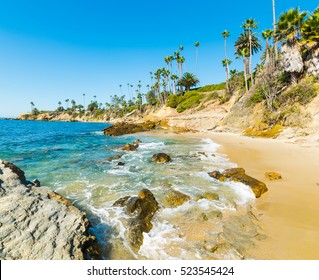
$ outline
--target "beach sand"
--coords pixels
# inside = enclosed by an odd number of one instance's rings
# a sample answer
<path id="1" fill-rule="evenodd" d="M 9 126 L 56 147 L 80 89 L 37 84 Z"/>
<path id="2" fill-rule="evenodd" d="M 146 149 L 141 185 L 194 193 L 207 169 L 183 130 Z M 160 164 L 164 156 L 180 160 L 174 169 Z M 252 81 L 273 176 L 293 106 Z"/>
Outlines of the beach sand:
<path id="1" fill-rule="evenodd" d="M 264 240 L 259 241 L 251 253 L 258 259 L 277 259 L 292 260 L 297 259 L 302 260 L 319 259 L 319 149 L 318 144 L 311 144 L 307 147 L 271 139 L 252 138 L 229 133 L 200 133 L 196 136 L 210 138 L 221 145 L 219 152 L 227 154 L 230 160 L 246 170 L 246 173 L 266 183 L 269 191 L 260 198 L 256 199 L 256 207 L 261 214 L 260 218 L 263 233 L 268 237 Z M 284 179 L 276 181 L 270 181 L 266 179 L 264 173 L 270 171 L 279 172 Z"/>

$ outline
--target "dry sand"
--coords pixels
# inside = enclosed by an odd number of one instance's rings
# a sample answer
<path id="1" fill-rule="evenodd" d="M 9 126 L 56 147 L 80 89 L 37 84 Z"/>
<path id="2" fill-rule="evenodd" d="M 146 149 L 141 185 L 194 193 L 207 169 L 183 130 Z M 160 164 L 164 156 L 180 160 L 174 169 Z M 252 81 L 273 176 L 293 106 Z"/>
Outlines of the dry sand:
<path id="1" fill-rule="evenodd" d="M 204 133 L 203 137 L 209 137 L 216 142 L 222 145 L 219 151 L 228 155 L 229 160 L 246 169 L 247 174 L 263 181 L 267 184 L 269 191 L 256 201 L 256 206 L 261 214 L 262 228 L 268 238 L 258 243 L 252 254 L 259 259 L 300 259 L 304 260 L 313 259 L 319 259 L 319 150 L 318 143 L 305 147 L 272 139 L 251 138 L 227 133 Z M 266 179 L 264 173 L 268 171 L 279 172 L 284 179 L 276 181 L 270 181 Z"/>

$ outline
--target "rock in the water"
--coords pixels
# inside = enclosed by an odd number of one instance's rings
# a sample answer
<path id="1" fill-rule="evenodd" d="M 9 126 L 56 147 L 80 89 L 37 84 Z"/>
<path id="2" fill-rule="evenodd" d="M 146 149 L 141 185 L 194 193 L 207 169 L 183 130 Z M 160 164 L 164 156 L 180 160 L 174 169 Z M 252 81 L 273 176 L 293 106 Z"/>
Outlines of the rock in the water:
<path id="1" fill-rule="evenodd" d="M 219 200 L 219 195 L 215 193 L 207 192 L 203 193 L 205 194 L 199 195 L 197 196 L 196 200 L 205 199 L 212 201 Z"/>
<path id="2" fill-rule="evenodd" d="M 126 164 L 123 162 L 119 162 L 118 161 L 117 166 L 124 166 Z"/>
<path id="3" fill-rule="evenodd" d="M 189 196 L 178 191 L 173 189 L 169 189 L 165 194 L 165 201 L 168 206 L 172 208 L 177 207 L 181 205 L 190 200 L 190 196 Z"/>
<path id="4" fill-rule="evenodd" d="M 124 145 L 121 149 L 121 150 L 130 151 L 135 151 L 139 146 L 139 144 L 137 143 L 131 143 Z"/>
<path id="5" fill-rule="evenodd" d="M 171 157 L 168 155 L 164 153 L 157 153 L 159 154 L 155 154 L 153 155 L 151 161 L 152 159 L 152 162 L 166 163 L 171 161 Z"/>
<path id="6" fill-rule="evenodd" d="M 265 175 L 267 179 L 272 180 L 278 180 L 282 179 L 282 178 L 281 174 L 274 172 L 266 172 Z"/>
<path id="7" fill-rule="evenodd" d="M 209 175 L 210 176 L 221 181 L 225 181 L 225 179 L 229 179 L 233 181 L 240 182 L 250 187 L 254 193 L 255 197 L 258 198 L 264 193 L 268 191 L 266 184 L 246 174 L 245 175 L 245 170 L 242 168 L 232 168 L 226 170 L 222 173 L 218 172 L 220 171 L 215 171 L 208 173 Z"/>
<path id="8" fill-rule="evenodd" d="M 107 128 L 103 130 L 105 136 L 106 135 L 113 136 L 117 136 L 134 133 L 141 132 L 149 131 L 156 128 L 156 123 L 152 122 L 138 123 L 130 123 L 120 122 L 122 123 L 117 123 L 112 126 Z"/>
<path id="9" fill-rule="evenodd" d="M 0 160 L 0 178 L 2 194 L 0 197 L 0 231 L 1 242 L 0 259 L 41 260 L 49 260 L 53 259 L 57 260 L 97 258 L 96 247 L 91 245 L 96 244 L 96 238 L 89 233 L 90 224 L 84 213 L 79 210 L 69 201 L 46 187 L 27 187 L 23 171 L 15 166 L 4 161 Z"/>
<path id="10" fill-rule="evenodd" d="M 158 202 L 156 200 L 152 192 L 147 189 L 144 189 L 139 192 L 138 197 L 125 197 L 120 199 L 113 204 L 113 206 L 124 206 L 127 214 L 131 216 L 128 223 L 128 231 L 127 236 L 130 244 L 133 250 L 137 252 L 143 243 L 143 232 L 147 233 L 151 230 L 153 226 L 151 222 L 154 215 L 159 208 Z"/>

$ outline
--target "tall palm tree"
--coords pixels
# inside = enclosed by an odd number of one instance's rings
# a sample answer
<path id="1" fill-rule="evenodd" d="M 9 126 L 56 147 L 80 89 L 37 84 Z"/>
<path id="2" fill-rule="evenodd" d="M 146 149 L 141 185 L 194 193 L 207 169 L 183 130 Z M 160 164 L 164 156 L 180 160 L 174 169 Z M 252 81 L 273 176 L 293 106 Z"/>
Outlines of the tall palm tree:
<path id="1" fill-rule="evenodd" d="M 67 99 L 65 100 L 66 104 L 66 108 L 70 107 L 69 106 L 69 99 Z"/>
<path id="2" fill-rule="evenodd" d="M 248 90 L 247 73 L 248 66 L 247 65 L 247 59 L 249 56 L 249 52 L 248 48 L 241 48 L 243 49 L 238 49 L 236 53 L 237 55 L 236 59 L 237 58 L 241 58 L 243 60 L 244 68 L 244 73 L 245 85 L 246 93 Z"/>
<path id="3" fill-rule="evenodd" d="M 197 76 L 197 72 L 198 60 L 198 48 L 200 44 L 201 43 L 197 41 L 197 43 L 196 41 L 194 45 L 196 48 L 196 64 L 195 73 Z"/>
<path id="4" fill-rule="evenodd" d="M 319 63 L 319 6 L 307 19 L 303 24 L 301 28 L 301 34 L 302 36 L 301 41 L 306 49 L 305 65 L 307 74 L 311 76 L 319 76 L 319 71 L 318 67 Z"/>
<path id="5" fill-rule="evenodd" d="M 230 92 L 229 83 L 229 66 L 232 62 L 232 61 L 226 58 L 227 59 L 222 60 L 222 64 L 225 68 L 226 72 L 226 88 L 227 92 Z"/>
<path id="6" fill-rule="evenodd" d="M 174 89 L 173 93 L 176 94 L 176 81 L 178 80 L 178 76 L 174 74 L 172 75 L 170 76 L 172 77 L 170 77 L 173 82 L 173 84 L 174 86 L 173 85 Z"/>
<path id="7" fill-rule="evenodd" d="M 227 39 L 230 35 L 230 32 L 226 30 L 225 29 L 222 33 L 222 35 L 224 39 L 224 46 L 225 56 L 225 60 L 223 60 L 223 64 L 225 61 L 226 65 L 226 69 L 227 73 L 226 78 L 226 90 L 229 91 L 228 79 L 229 73 L 229 67 L 228 62 L 229 62 L 227 54 Z"/>
<path id="8" fill-rule="evenodd" d="M 85 110 L 85 95 L 87 94 L 83 93 L 83 98 L 84 102 L 83 106 Z"/>
<path id="9" fill-rule="evenodd" d="M 278 41 L 282 42 L 282 46 L 281 50 L 283 71 L 291 74 L 291 82 L 295 85 L 298 81 L 298 77 L 303 71 L 303 62 L 301 54 L 301 48 L 302 46 L 300 42 L 301 29 L 307 14 L 306 12 L 300 12 L 299 8 L 291 9 L 281 15 L 278 21 L 275 36 Z"/>
<path id="10" fill-rule="evenodd" d="M 249 58 L 260 50 L 262 49 L 260 42 L 261 41 L 257 38 L 253 32 L 249 37 L 248 31 L 244 29 L 244 32 L 240 34 L 238 38 L 235 43 L 235 51 L 238 55 L 240 51 L 245 49 L 245 52 L 249 51 L 248 52 L 248 56 Z M 246 58 L 244 61 L 246 64 L 246 75 L 252 77 L 252 74 L 249 61 L 248 62 Z"/>
<path id="11" fill-rule="evenodd" d="M 269 61 L 269 39 L 273 37 L 273 30 L 269 29 L 266 29 L 266 30 L 262 32 L 262 36 L 266 41 L 266 65 Z"/>
<path id="12" fill-rule="evenodd" d="M 121 94 L 122 96 L 122 85 L 121 84 L 119 85 Z"/>
<path id="13" fill-rule="evenodd" d="M 246 31 L 247 29 L 249 40 L 249 44 L 250 58 L 249 63 L 250 73 L 252 85 L 254 84 L 252 72 L 252 54 L 253 56 L 252 47 L 252 40 L 253 30 L 256 29 L 257 29 L 257 24 L 254 19 L 250 18 L 243 23 L 243 27 Z"/>
<path id="14" fill-rule="evenodd" d="M 31 113 L 33 113 L 34 109 L 34 105 L 35 107 L 34 102 L 31 101 L 30 103 L 31 107 Z"/>
<path id="15" fill-rule="evenodd" d="M 178 81 L 178 85 L 186 87 L 185 88 L 186 92 L 188 92 L 189 91 L 191 87 L 196 86 L 199 82 L 199 80 L 194 74 L 187 72 L 185 73 L 184 73 L 183 77 Z"/>
<path id="16" fill-rule="evenodd" d="M 185 62 L 185 58 L 183 56 L 179 56 L 177 59 L 178 65 L 179 63 L 180 74 L 180 78 L 182 77 L 183 73 L 183 63 Z"/>
<path id="17" fill-rule="evenodd" d="M 273 34 L 276 34 L 276 15 L 275 0 L 272 0 L 272 5 L 273 21 Z M 274 43 L 275 57 L 276 63 L 278 60 L 278 50 L 277 41 L 275 37 L 274 38 Z"/>

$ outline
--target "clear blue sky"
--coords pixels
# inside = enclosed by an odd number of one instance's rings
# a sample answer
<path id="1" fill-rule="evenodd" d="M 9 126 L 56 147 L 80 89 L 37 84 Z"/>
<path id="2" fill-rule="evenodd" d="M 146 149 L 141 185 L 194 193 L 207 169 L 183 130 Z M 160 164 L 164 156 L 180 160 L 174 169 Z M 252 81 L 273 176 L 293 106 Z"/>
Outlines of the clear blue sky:
<path id="1" fill-rule="evenodd" d="M 242 30 L 241 25 L 247 18 L 252 17 L 259 23 L 258 32 L 272 27 L 272 17 L 271 0 L 252 1 L 248 0 L 244 2 L 235 0 L 222 1 L 202 0 L 191 1 L 171 0 L 152 1 L 140 0 L 133 1 L 83 0 L 1 0 L 0 5 L 0 116 L 11 117 L 30 111 L 30 102 L 33 101 L 38 109 L 55 109 L 60 101 L 64 103 L 65 99 L 74 99 L 78 103 L 83 103 L 82 93 L 86 93 L 86 104 L 96 95 L 98 102 L 104 103 L 110 100 L 110 95 L 121 94 L 119 84 L 123 85 L 123 94 L 127 94 L 127 82 L 136 86 L 141 79 L 145 93 L 145 85 L 150 83 L 149 72 L 165 66 L 164 57 L 178 50 L 179 44 L 184 46 L 183 55 L 186 59 L 184 71 L 195 72 L 195 42 L 200 41 L 199 51 L 198 76 L 202 85 L 224 82 L 225 76 L 221 61 L 224 57 L 222 32 L 225 28 L 232 34 L 228 41 L 228 52 L 232 62 L 231 69 L 242 70 L 242 62 L 235 60 L 233 46 L 234 42 Z M 294 7 L 312 11 L 319 5 L 317 0 L 276 0 L 277 16 L 288 9 Z M 253 59 L 257 63 L 258 55 Z"/>

